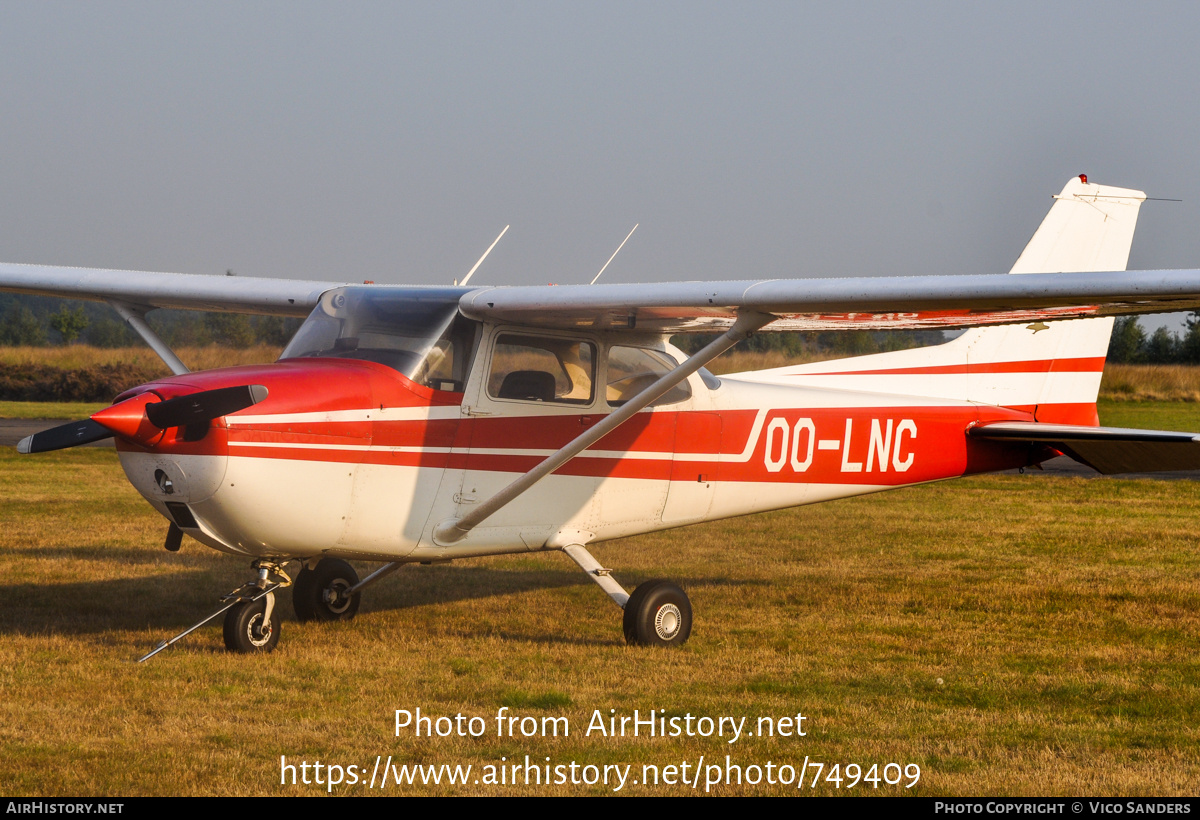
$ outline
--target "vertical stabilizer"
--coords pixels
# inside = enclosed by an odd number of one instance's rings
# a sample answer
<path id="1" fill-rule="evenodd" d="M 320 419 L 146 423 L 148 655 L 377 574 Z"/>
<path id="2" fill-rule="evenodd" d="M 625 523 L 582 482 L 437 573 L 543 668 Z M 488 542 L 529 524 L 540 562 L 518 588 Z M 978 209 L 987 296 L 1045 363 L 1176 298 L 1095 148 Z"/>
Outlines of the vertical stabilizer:
<path id="1" fill-rule="evenodd" d="M 1050 211 L 1010 271 L 1015 274 L 1036 273 L 1117 271 L 1126 269 L 1140 206 L 1146 198 L 1145 192 L 1087 183 L 1083 175 L 1072 179 L 1057 197 Z"/>
<path id="2" fill-rule="evenodd" d="M 1112 328 L 1111 317 L 972 329 L 943 345 L 763 371 L 747 378 L 813 386 L 969 400 L 1035 411 L 1038 420 L 1082 424 L 1097 424 L 1095 405 Z M 1140 205 L 1147 198 L 1141 191 L 1091 184 L 1082 175 L 1068 182 L 1011 270 L 1011 274 L 1114 271 L 1126 269 Z"/>

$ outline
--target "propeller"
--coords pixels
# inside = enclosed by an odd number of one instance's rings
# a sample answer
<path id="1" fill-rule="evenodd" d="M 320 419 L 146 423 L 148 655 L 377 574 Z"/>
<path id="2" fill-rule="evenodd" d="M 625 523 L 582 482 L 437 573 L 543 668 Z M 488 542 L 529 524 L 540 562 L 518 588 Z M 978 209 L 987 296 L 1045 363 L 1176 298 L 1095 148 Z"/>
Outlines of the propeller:
<path id="1" fill-rule="evenodd" d="M 18 452 L 24 454 L 44 452 L 82 445 L 117 435 L 146 444 L 153 444 L 166 429 L 208 422 L 216 418 L 233 413 L 259 403 L 267 397 L 268 391 L 264 385 L 242 385 L 233 387 L 213 389 L 158 402 L 153 393 L 143 393 L 97 412 L 88 419 L 73 422 L 33 434 L 21 440 L 17 446 Z"/>
<path id="2" fill-rule="evenodd" d="M 72 422 L 25 437 L 17 445 L 17 452 L 24 454 L 42 452 L 67 448 L 86 444 L 113 436 L 113 431 L 90 419 Z"/>
<path id="3" fill-rule="evenodd" d="M 260 402 L 268 396 L 268 389 L 262 385 L 243 385 L 233 387 L 214 389 L 146 405 L 146 416 L 155 427 L 165 429 L 204 422 L 244 409 Z"/>

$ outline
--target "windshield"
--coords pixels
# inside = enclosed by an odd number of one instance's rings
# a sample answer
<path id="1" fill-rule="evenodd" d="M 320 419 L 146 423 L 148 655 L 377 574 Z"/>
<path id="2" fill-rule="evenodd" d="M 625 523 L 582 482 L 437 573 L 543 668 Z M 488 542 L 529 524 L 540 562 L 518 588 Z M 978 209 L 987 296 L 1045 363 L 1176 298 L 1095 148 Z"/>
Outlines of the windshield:
<path id="1" fill-rule="evenodd" d="M 346 287 L 327 292 L 280 356 L 280 360 L 299 358 L 344 358 L 370 361 L 393 368 L 417 383 L 440 390 L 461 391 L 476 344 L 476 324 L 458 314 L 459 289 L 427 288 L 380 288 Z"/>

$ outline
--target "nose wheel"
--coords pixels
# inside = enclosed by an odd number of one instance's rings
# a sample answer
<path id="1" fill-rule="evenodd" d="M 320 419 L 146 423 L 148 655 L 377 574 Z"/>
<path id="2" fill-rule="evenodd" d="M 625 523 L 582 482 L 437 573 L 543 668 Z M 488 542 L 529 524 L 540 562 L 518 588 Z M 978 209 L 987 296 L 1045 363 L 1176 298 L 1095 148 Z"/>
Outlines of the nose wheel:
<path id="1" fill-rule="evenodd" d="M 281 626 L 278 618 L 271 617 L 274 606 L 274 593 L 269 593 L 262 598 L 257 600 L 239 602 L 227 611 L 224 623 L 224 642 L 228 650 L 245 654 L 272 651 L 276 646 L 280 638 Z"/>
<path id="2" fill-rule="evenodd" d="M 141 664 L 220 616 L 225 615 L 223 632 L 225 645 L 228 650 L 241 653 L 259 653 L 272 651 L 278 643 L 280 636 L 280 623 L 274 612 L 275 606 L 274 592 L 281 587 L 292 585 L 292 581 L 275 559 L 259 559 L 252 564 L 259 578 L 241 586 L 221 598 L 222 607 L 170 639 L 161 641 L 148 653 L 137 660 Z"/>

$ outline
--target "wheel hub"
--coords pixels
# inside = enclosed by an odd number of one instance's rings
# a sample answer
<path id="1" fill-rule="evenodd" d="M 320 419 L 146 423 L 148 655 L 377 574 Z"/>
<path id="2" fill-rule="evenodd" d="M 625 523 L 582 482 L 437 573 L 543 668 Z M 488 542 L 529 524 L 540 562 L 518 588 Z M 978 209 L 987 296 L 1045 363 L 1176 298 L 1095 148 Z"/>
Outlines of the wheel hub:
<path id="1" fill-rule="evenodd" d="M 251 618 L 248 625 L 247 632 L 250 642 L 256 646 L 263 646 L 268 643 L 272 634 L 273 628 L 272 624 L 268 623 L 264 625 L 262 613 L 258 613 Z"/>
<path id="2" fill-rule="evenodd" d="M 660 607 L 655 616 L 655 632 L 662 640 L 669 640 L 675 636 L 679 630 L 682 622 L 681 612 L 675 604 L 669 603 Z"/>
<path id="3" fill-rule="evenodd" d="M 325 601 L 332 612 L 339 614 L 344 612 L 350 607 L 350 597 L 345 594 L 351 587 L 346 581 L 341 579 L 337 579 L 324 591 L 323 596 Z"/>

